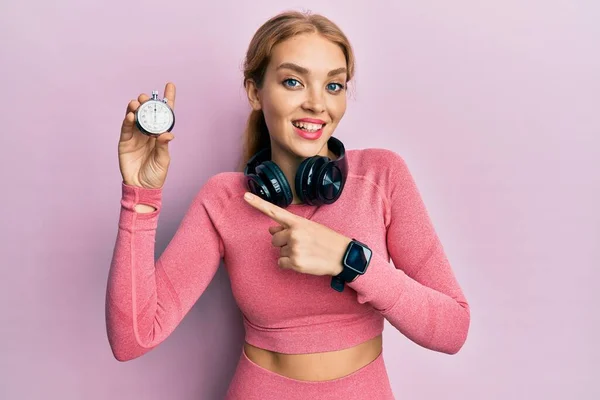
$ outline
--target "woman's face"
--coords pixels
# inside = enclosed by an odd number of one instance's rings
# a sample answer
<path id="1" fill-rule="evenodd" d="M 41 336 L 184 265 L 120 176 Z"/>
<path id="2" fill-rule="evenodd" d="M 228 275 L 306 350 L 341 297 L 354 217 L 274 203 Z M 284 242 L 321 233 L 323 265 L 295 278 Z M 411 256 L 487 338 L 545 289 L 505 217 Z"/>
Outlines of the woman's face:
<path id="1" fill-rule="evenodd" d="M 265 73 L 262 87 L 258 90 L 252 83 L 247 87 L 250 103 L 255 110 L 262 109 L 270 135 L 273 151 L 281 151 L 292 157 L 304 158 L 318 154 L 328 155 L 326 144 L 346 111 L 346 82 L 347 74 L 345 57 L 339 46 L 317 34 L 302 34 L 289 39 L 274 46 L 269 64 Z"/>

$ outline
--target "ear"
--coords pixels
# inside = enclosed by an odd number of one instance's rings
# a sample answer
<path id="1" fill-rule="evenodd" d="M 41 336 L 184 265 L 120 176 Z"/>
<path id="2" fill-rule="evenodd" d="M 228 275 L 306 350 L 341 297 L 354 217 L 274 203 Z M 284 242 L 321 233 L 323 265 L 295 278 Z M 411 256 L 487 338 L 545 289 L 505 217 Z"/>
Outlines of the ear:
<path id="1" fill-rule="evenodd" d="M 253 110 L 257 111 L 261 109 L 259 94 L 259 90 L 254 80 L 248 79 L 245 83 L 245 87 L 247 94 L 249 102 Z"/>

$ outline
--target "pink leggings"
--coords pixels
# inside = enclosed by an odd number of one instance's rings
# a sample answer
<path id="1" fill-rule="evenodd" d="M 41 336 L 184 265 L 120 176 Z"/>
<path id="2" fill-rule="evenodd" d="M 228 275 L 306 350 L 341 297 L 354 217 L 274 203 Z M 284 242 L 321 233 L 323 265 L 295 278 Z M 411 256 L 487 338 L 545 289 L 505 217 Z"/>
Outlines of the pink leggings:
<path id="1" fill-rule="evenodd" d="M 337 379 L 325 381 L 306 381 L 289 378 L 266 369 L 256 364 L 250 360 L 242 349 L 242 353 L 227 393 L 225 400 L 327 400 L 331 399 L 356 400 L 395 400 L 393 395 L 382 353 L 372 362 L 351 374 Z"/>

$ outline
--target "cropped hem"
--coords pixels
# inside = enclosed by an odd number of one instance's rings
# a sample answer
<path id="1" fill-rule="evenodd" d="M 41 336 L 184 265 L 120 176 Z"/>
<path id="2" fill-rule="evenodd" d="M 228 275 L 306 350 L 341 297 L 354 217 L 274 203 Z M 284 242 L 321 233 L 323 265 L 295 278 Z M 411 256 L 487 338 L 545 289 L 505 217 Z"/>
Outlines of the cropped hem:
<path id="1" fill-rule="evenodd" d="M 309 325 L 301 330 L 297 328 L 292 329 L 264 328 L 252 324 L 244 315 L 245 341 L 251 345 L 264 349 L 285 354 L 303 354 L 335 351 L 353 347 L 377 336 L 383 332 L 384 324 L 384 317 L 375 310 L 359 318 L 348 321 L 334 320 L 331 324 Z"/>

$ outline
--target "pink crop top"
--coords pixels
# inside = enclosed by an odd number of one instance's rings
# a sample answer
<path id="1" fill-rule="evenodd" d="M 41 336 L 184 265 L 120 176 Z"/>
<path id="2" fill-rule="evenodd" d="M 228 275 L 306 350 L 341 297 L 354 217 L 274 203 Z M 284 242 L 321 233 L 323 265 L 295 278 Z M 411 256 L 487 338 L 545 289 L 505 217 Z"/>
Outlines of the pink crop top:
<path id="1" fill-rule="evenodd" d="M 333 351 L 351 347 L 382 333 L 385 319 L 409 339 L 423 347 L 448 354 L 455 354 L 465 343 L 470 323 L 470 309 L 448 261 L 414 181 L 403 159 L 393 151 L 382 149 L 355 149 L 346 151 L 350 171 L 342 195 L 334 204 L 319 206 L 301 204 L 288 206 L 287 210 L 324 225 L 368 245 L 374 253 L 366 275 L 360 276 L 340 293 L 330 287 L 331 276 L 315 276 L 277 267 L 278 250 L 272 246 L 268 227 L 277 224 L 244 201 L 245 181 L 242 172 L 222 172 L 210 178 L 198 191 L 168 246 L 156 261 L 154 256 L 156 231 L 161 207 L 162 189 L 144 189 L 123 184 L 118 232 L 108 279 L 106 298 L 106 319 L 108 339 L 116 360 L 124 361 L 139 357 L 164 341 L 179 324 L 208 286 L 222 262 L 230 279 L 233 296 L 242 313 L 246 342 L 275 352 L 293 354 Z M 149 204 L 157 209 L 146 214 L 133 211 L 136 204 Z"/>

